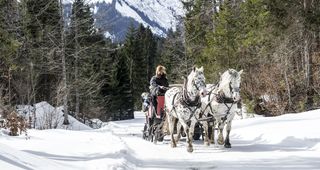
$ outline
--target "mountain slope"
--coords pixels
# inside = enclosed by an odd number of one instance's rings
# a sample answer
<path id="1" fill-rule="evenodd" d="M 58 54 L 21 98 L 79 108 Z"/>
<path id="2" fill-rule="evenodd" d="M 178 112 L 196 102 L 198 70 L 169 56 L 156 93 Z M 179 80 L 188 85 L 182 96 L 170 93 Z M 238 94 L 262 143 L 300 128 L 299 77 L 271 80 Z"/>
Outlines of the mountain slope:
<path id="1" fill-rule="evenodd" d="M 132 23 L 135 27 L 140 23 L 146 27 L 150 27 L 153 33 L 162 36 L 166 36 L 167 31 L 171 29 L 175 30 L 181 16 L 185 15 L 184 14 L 182 3 L 178 0 L 87 0 L 86 2 L 91 6 L 94 14 L 95 22 L 96 26 L 105 33 L 106 36 L 110 36 L 114 41 L 120 41 L 124 39 L 128 28 Z M 65 8 L 67 14 L 67 18 L 69 15 L 70 17 L 72 0 L 64 0 Z"/>

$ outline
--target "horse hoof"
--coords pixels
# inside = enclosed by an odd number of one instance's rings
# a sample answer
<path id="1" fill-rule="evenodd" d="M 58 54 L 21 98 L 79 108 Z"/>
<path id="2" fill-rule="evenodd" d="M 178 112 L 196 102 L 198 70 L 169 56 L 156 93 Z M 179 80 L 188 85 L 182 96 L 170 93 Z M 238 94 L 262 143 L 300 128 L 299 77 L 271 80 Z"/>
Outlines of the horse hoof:
<path id="1" fill-rule="evenodd" d="M 231 148 L 231 144 L 225 144 L 224 147 L 227 148 Z"/>
<path id="2" fill-rule="evenodd" d="M 206 146 L 210 146 L 210 143 L 208 142 L 204 142 L 205 147 Z"/>
<path id="3" fill-rule="evenodd" d="M 224 141 L 222 140 L 218 140 L 218 144 L 221 145 L 225 144 L 224 143 Z"/>
<path id="4" fill-rule="evenodd" d="M 192 147 L 188 147 L 187 151 L 190 153 L 193 152 L 193 148 Z"/>
<path id="5" fill-rule="evenodd" d="M 172 143 L 171 142 L 171 147 L 174 148 L 176 147 L 176 144 Z"/>
<path id="6" fill-rule="evenodd" d="M 176 138 L 174 139 L 177 144 L 180 140 L 179 138 L 178 138 Z"/>

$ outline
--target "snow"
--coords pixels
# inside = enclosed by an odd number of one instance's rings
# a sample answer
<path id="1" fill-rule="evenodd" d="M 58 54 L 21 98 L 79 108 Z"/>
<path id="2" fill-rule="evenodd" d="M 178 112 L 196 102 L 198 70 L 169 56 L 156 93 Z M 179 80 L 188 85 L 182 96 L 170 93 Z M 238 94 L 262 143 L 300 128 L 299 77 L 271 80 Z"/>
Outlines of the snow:
<path id="1" fill-rule="evenodd" d="M 93 14 L 96 14 L 98 12 L 99 8 L 100 7 L 94 6 L 93 10 Z"/>
<path id="2" fill-rule="evenodd" d="M 173 29 L 171 30 L 175 31 L 178 24 L 178 17 L 184 16 L 185 12 L 183 8 L 183 4 L 178 0 L 116 0 L 115 3 L 115 8 L 122 16 L 131 18 L 147 27 L 149 26 L 153 33 L 164 37 L 166 33 L 161 29 L 163 28 L 166 30 Z M 112 4 L 112 0 L 86 0 L 86 2 L 93 5 L 104 2 L 108 4 Z M 144 14 L 149 20 L 155 22 L 160 26 L 153 26 L 141 16 L 136 10 Z M 69 4 L 73 2 L 73 0 L 64 0 L 63 3 L 65 4 Z M 93 8 L 93 13 L 96 14 L 99 9 L 95 6 Z"/>
<path id="3" fill-rule="evenodd" d="M 97 3 L 101 3 L 105 2 L 106 3 L 110 3 L 108 4 L 112 3 L 112 0 L 85 0 L 85 2 L 94 4 Z M 63 4 L 72 4 L 74 1 L 75 0 L 63 0 Z"/>
<path id="4" fill-rule="evenodd" d="M 151 26 L 140 17 L 136 11 L 135 11 L 129 6 L 125 3 L 121 3 L 117 2 L 115 7 L 117 11 L 119 11 L 120 12 L 122 16 L 130 17 L 137 21 L 137 22 L 142 23 L 145 27 L 150 26 L 151 31 L 156 34 L 159 35 L 164 35 L 164 32 L 157 28 Z"/>
<path id="5" fill-rule="evenodd" d="M 205 169 L 232 170 L 236 169 L 241 170 L 264 170 L 269 169 L 292 170 L 303 170 L 307 169 L 316 170 L 320 169 L 320 135 L 319 131 L 320 127 L 320 110 L 313 111 L 296 114 L 291 114 L 275 117 L 258 117 L 234 120 L 230 137 L 232 148 L 227 149 L 217 145 L 204 146 L 202 140 L 194 141 L 194 152 L 189 154 L 186 150 L 185 138 L 182 138 L 177 148 L 171 148 L 169 142 L 168 136 L 166 136 L 164 142 L 160 142 L 156 145 L 148 141 L 142 140 L 142 130 L 144 123 L 144 113 L 139 112 L 135 112 L 135 119 L 122 121 L 105 122 L 103 127 L 99 129 L 83 130 L 76 131 L 60 129 L 42 130 L 28 130 L 28 135 L 31 139 L 26 139 L 24 135 L 12 137 L 0 132 L 0 168 L 13 170 L 24 169 L 62 169 L 66 170 L 113 169 L 142 169 L 146 170 L 171 169 Z"/>
<path id="6" fill-rule="evenodd" d="M 183 16 L 184 12 L 182 3 L 176 0 L 160 0 L 162 1 L 156 0 L 147 0 L 143 1 L 131 0 L 124 0 L 134 7 L 140 10 L 146 14 L 151 20 L 156 22 L 161 26 L 167 29 L 167 30 L 171 28 L 174 30 L 176 29 L 176 25 L 178 24 L 177 16 Z"/>
<path id="7" fill-rule="evenodd" d="M 104 35 L 106 38 L 110 38 L 113 42 L 116 38 L 115 35 L 111 34 L 107 31 L 104 33 Z"/>
<path id="8" fill-rule="evenodd" d="M 63 110 L 63 106 L 58 107 L 56 108 L 46 102 L 41 102 L 34 105 L 35 106 L 25 105 L 18 105 L 17 108 L 18 113 L 28 119 L 29 116 L 33 117 L 33 112 L 35 111 L 36 118 L 36 122 L 35 125 L 37 129 L 47 129 L 51 127 L 53 128 L 54 127 L 60 129 L 64 129 L 66 128 L 63 124 L 64 117 L 62 116 L 64 115 Z M 91 128 L 78 121 L 73 117 L 68 115 L 68 119 L 70 124 L 68 127 L 69 130 L 87 130 L 91 129 Z"/>

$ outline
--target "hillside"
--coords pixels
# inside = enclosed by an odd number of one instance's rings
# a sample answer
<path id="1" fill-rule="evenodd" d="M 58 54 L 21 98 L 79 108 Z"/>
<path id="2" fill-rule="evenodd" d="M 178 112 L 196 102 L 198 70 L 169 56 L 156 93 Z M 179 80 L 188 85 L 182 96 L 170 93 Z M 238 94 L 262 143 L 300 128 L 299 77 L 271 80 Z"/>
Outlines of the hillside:
<path id="1" fill-rule="evenodd" d="M 128 28 L 131 24 L 136 26 L 141 23 L 146 27 L 150 27 L 150 28 L 154 34 L 164 37 L 170 28 L 171 29 L 175 30 L 178 23 L 180 17 L 184 15 L 182 4 L 179 0 L 113 0 L 87 0 L 87 4 L 88 2 L 92 8 L 94 14 L 95 22 L 96 26 L 103 31 L 106 37 L 110 37 L 115 41 L 120 41 L 124 39 Z M 70 17 L 72 0 L 64 0 L 66 15 L 68 17 Z"/>

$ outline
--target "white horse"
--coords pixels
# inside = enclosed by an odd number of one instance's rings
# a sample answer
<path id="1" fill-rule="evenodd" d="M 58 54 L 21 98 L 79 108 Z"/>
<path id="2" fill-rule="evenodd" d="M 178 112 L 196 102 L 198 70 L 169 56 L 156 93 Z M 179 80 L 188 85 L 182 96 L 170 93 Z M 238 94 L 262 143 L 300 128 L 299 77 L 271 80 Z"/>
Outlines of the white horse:
<path id="1" fill-rule="evenodd" d="M 208 88 L 208 95 L 202 99 L 202 111 L 203 117 L 213 117 L 214 122 L 211 136 L 212 141 L 210 142 L 214 143 L 214 131 L 217 125 L 218 133 L 218 144 L 220 145 L 224 144 L 224 147 L 231 148 L 229 137 L 232 121 L 235 115 L 238 110 L 239 105 L 241 101 L 239 91 L 240 93 L 240 86 L 242 70 L 238 72 L 234 69 L 230 69 L 226 71 L 221 75 L 220 81 L 217 85 Z M 202 122 L 205 133 L 204 141 L 205 145 L 209 145 L 208 130 L 208 124 L 207 120 Z M 225 141 L 223 135 L 223 129 L 226 124 L 226 136 Z"/>
<path id="2" fill-rule="evenodd" d="M 171 146 L 176 148 L 176 142 L 174 139 L 174 128 L 178 121 L 182 126 L 186 135 L 186 139 L 188 144 L 187 149 L 188 152 L 193 152 L 192 140 L 194 131 L 194 127 L 196 122 L 195 116 L 194 115 L 201 111 L 201 96 L 205 96 L 207 92 L 206 90 L 205 77 L 203 71 L 203 67 L 199 68 L 194 67 L 192 71 L 189 75 L 185 80 L 183 88 L 175 87 L 168 90 L 165 94 L 165 110 L 167 115 L 167 119 L 169 127 L 169 132 L 171 136 Z"/>

